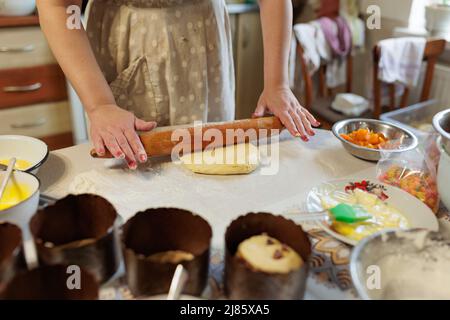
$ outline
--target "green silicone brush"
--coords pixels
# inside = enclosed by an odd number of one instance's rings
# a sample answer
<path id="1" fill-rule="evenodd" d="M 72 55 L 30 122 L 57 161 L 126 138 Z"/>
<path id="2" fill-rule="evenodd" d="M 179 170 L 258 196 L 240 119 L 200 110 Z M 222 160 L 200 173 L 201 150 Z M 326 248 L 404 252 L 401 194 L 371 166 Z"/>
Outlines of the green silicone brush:
<path id="1" fill-rule="evenodd" d="M 307 213 L 289 213 L 285 214 L 292 217 L 299 222 L 307 221 L 316 220 L 332 219 L 337 221 L 351 224 L 365 221 L 373 217 L 361 206 L 357 205 L 351 205 L 342 203 L 332 208 L 321 212 Z"/>
<path id="2" fill-rule="evenodd" d="M 347 223 L 354 223 L 366 221 L 372 217 L 363 207 L 355 205 L 350 205 L 342 203 L 329 210 L 330 215 L 337 221 Z"/>

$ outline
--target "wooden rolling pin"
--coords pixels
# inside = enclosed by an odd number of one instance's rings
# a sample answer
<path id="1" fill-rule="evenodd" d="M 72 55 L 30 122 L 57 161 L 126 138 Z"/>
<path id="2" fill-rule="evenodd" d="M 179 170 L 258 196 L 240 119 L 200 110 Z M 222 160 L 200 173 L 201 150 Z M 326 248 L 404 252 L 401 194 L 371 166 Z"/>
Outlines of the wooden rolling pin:
<path id="1" fill-rule="evenodd" d="M 140 138 L 148 156 L 162 156 L 171 155 L 173 147 L 181 143 L 186 147 L 184 150 L 189 149 L 192 151 L 197 151 L 204 150 L 207 146 L 211 145 L 212 141 L 203 141 L 203 135 L 206 130 L 211 129 L 218 129 L 222 134 L 222 141 L 212 144 L 216 147 L 240 143 L 248 142 L 252 140 L 263 138 L 261 129 L 265 129 L 267 137 L 278 133 L 284 128 L 279 119 L 275 117 L 265 117 L 261 118 L 238 120 L 229 122 L 209 123 L 197 128 L 193 127 L 183 127 L 180 129 L 188 130 L 191 138 L 189 142 L 182 138 L 177 141 L 172 141 L 172 136 L 173 132 L 181 128 L 177 128 L 168 130 L 152 131 L 140 134 Z M 241 129 L 245 132 L 250 129 L 254 129 L 256 133 L 256 137 L 249 137 L 249 135 L 233 139 L 235 141 L 226 141 L 226 129 Z M 90 155 L 95 158 L 112 158 L 113 156 L 108 152 L 103 156 L 99 156 L 93 148 Z M 194 135 L 201 132 L 201 144 L 194 144 Z"/>

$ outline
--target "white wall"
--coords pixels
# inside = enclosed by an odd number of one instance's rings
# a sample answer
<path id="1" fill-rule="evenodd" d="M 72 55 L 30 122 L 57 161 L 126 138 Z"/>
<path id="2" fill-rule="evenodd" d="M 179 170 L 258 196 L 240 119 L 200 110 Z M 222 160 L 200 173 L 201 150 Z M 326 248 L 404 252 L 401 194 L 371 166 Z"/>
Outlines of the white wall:
<path id="1" fill-rule="evenodd" d="M 405 23 L 409 21 L 410 14 L 412 5 L 414 0 L 361 0 L 361 8 L 363 12 L 366 12 L 366 8 L 370 5 L 378 5 L 381 9 L 381 14 L 383 19 L 387 19 L 396 20 Z"/>

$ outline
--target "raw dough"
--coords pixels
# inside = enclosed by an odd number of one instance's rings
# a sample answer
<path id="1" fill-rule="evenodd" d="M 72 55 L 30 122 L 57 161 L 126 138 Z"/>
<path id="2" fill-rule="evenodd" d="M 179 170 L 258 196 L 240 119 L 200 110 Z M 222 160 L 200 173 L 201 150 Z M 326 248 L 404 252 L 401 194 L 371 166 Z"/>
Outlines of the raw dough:
<path id="1" fill-rule="evenodd" d="M 252 172 L 259 166 L 259 155 L 257 147 L 248 143 L 228 146 L 185 155 L 180 158 L 181 161 L 185 167 L 195 173 L 214 175 L 226 175 L 247 174 Z"/>
<path id="2" fill-rule="evenodd" d="M 237 256 L 247 263 L 253 270 L 269 273 L 274 273 L 285 274 L 300 268 L 303 263 L 302 259 L 298 253 L 288 246 L 273 238 L 265 234 L 254 236 L 241 242 L 237 251 Z"/>
<path id="3" fill-rule="evenodd" d="M 177 264 L 186 261 L 190 261 L 194 259 L 194 255 L 188 252 L 183 251 L 179 250 L 170 250 L 172 251 L 161 252 L 153 254 L 146 258 L 150 261 L 162 263 L 170 263 Z"/>

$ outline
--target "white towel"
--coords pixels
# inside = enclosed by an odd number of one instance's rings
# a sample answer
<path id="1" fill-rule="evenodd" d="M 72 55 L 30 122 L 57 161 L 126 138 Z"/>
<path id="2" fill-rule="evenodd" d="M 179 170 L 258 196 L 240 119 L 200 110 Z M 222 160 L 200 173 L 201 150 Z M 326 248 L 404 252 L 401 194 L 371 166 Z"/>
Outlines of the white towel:
<path id="1" fill-rule="evenodd" d="M 331 61 L 333 57 L 333 53 L 331 48 L 326 39 L 320 24 L 318 21 L 315 20 L 308 23 L 315 28 L 315 35 L 316 49 L 321 58 L 327 62 Z"/>
<path id="2" fill-rule="evenodd" d="M 346 83 L 346 61 L 344 61 L 340 58 L 334 57 L 333 52 L 327 40 L 320 24 L 317 20 L 314 20 L 309 23 L 316 29 L 315 32 L 316 48 L 322 60 L 327 64 L 326 73 L 326 85 L 330 88 L 335 88 L 340 86 Z M 336 26 L 336 33 L 338 32 Z"/>
<path id="3" fill-rule="evenodd" d="M 297 39 L 301 45 L 304 51 L 304 56 L 307 65 L 308 71 L 312 74 L 319 69 L 321 60 L 316 44 L 316 29 L 313 25 L 309 24 L 296 24 L 294 27 L 294 33 Z"/>
<path id="4" fill-rule="evenodd" d="M 391 83 L 399 82 L 409 87 L 413 87 L 417 85 L 420 75 L 426 42 L 425 38 L 415 37 L 406 37 L 402 38 L 396 38 L 381 40 L 378 45 L 381 50 L 381 54 L 379 66 L 379 79 L 384 82 Z"/>
<path id="5" fill-rule="evenodd" d="M 369 110 L 369 102 L 365 98 L 355 94 L 349 93 L 341 93 L 343 94 L 338 94 L 333 102 L 331 107 L 335 110 L 340 112 L 348 116 L 357 117 Z"/>

